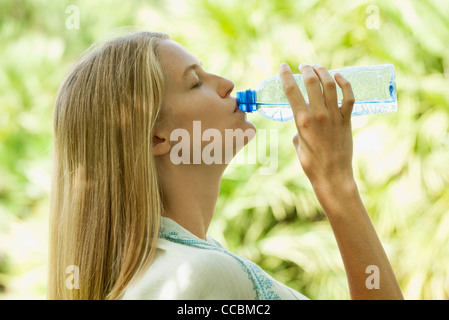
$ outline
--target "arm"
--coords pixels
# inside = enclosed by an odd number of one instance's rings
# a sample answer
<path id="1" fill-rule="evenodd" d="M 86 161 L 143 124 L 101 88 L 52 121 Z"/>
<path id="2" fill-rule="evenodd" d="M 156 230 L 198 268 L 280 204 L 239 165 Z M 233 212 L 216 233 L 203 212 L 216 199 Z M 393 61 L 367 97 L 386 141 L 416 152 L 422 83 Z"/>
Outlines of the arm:
<path id="1" fill-rule="evenodd" d="M 331 225 L 340 251 L 347 275 L 351 299 L 404 299 L 388 259 L 358 192 L 352 169 L 352 157 L 353 147 L 352 142 L 351 115 L 354 99 L 350 83 L 340 75 L 334 76 L 343 93 L 342 108 L 338 107 L 335 81 L 324 67 L 299 65 L 308 92 L 309 104 L 307 105 L 299 89 L 287 64 L 281 64 L 280 75 L 284 91 L 292 108 L 298 132 L 293 139 L 299 160 Z M 371 288 L 367 280 L 371 274 L 379 280 L 379 288 Z"/>
<path id="2" fill-rule="evenodd" d="M 314 188 L 316 194 L 329 220 L 339 248 L 346 271 L 350 293 L 352 299 L 403 299 L 402 293 L 388 259 L 361 199 L 355 181 L 337 186 L 327 185 L 321 185 Z M 373 288 L 369 289 L 366 283 L 367 279 L 372 274 L 379 279 L 379 289 Z M 371 270 L 369 266 L 373 266 L 377 269 Z"/>

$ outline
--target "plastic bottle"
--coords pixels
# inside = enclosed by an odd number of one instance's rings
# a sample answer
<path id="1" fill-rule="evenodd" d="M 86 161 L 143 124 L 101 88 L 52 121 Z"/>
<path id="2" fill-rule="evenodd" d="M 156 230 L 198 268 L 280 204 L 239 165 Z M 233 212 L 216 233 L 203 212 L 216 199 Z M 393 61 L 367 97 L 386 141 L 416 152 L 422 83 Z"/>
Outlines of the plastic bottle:
<path id="1" fill-rule="evenodd" d="M 328 71 L 332 76 L 337 72 L 343 75 L 351 84 L 355 99 L 352 115 L 358 115 L 382 113 L 388 113 L 397 111 L 397 98 L 394 66 L 390 64 L 381 65 L 354 67 L 349 67 Z M 291 108 L 282 88 L 279 74 L 261 82 L 255 90 L 247 90 L 237 92 L 237 98 L 238 108 L 244 112 L 252 112 L 257 110 L 260 114 L 269 119 L 285 122 L 293 119 L 293 114 Z M 295 73 L 294 77 L 307 104 L 308 100 L 307 92 L 301 75 Z M 343 97 L 341 90 L 337 84 L 337 93 L 339 108 Z"/>

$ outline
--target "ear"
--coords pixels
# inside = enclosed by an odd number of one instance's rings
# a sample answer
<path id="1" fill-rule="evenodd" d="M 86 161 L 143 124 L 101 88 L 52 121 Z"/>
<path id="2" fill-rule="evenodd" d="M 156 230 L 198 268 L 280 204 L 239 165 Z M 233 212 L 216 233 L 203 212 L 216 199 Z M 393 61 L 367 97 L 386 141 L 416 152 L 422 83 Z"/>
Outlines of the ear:
<path id="1" fill-rule="evenodd" d="M 153 137 L 153 153 L 156 157 L 166 155 L 169 151 L 170 153 L 171 148 L 170 141 L 164 137 L 156 134 L 154 134 Z"/>

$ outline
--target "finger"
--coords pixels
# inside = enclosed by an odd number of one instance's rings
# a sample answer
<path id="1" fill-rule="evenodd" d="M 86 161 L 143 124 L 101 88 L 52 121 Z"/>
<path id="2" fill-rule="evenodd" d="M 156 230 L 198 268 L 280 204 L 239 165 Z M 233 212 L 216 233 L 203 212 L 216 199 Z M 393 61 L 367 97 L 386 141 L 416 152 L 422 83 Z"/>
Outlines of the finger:
<path id="1" fill-rule="evenodd" d="M 313 104 L 315 106 L 324 106 L 324 100 L 322 92 L 319 78 L 311 66 L 306 64 L 300 64 L 299 69 L 302 75 L 303 79 L 308 95 L 309 100 L 309 104 Z"/>
<path id="2" fill-rule="evenodd" d="M 299 134 L 300 133 L 296 133 L 293 138 L 292 141 L 296 149 L 297 147 L 298 149 L 300 141 Z"/>
<path id="3" fill-rule="evenodd" d="M 339 73 L 336 73 L 334 76 L 337 83 L 341 89 L 342 91 L 343 97 L 341 109 L 340 109 L 342 114 L 344 118 L 349 119 L 350 119 L 355 101 L 355 98 L 353 92 L 352 87 L 349 81 Z"/>
<path id="4" fill-rule="evenodd" d="M 290 68 L 288 64 L 284 62 L 280 66 L 279 73 L 282 86 L 283 90 L 295 115 L 302 111 L 307 111 L 307 106 L 303 96 L 297 84 Z"/>
<path id="5" fill-rule="evenodd" d="M 338 111 L 338 103 L 336 85 L 334 79 L 325 67 L 317 65 L 314 65 L 313 68 L 317 74 L 321 82 L 323 88 L 323 92 L 325 100 L 325 104 L 328 109 L 332 111 Z"/>

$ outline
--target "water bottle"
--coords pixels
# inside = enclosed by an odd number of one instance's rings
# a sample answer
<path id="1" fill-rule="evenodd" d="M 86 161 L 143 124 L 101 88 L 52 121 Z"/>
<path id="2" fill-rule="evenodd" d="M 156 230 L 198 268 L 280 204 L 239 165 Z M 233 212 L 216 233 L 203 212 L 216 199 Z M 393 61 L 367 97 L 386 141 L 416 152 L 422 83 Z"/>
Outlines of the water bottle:
<path id="1" fill-rule="evenodd" d="M 397 112 L 397 98 L 394 66 L 390 64 L 380 65 L 353 67 L 331 70 L 329 72 L 332 76 L 337 72 L 344 76 L 351 84 L 355 100 L 353 108 L 352 116 L 370 114 Z M 260 114 L 268 119 L 285 122 L 294 119 L 292 110 L 282 88 L 281 80 L 279 74 L 261 82 L 255 90 L 247 90 L 237 92 L 237 98 L 238 108 L 244 112 L 252 112 L 257 110 Z M 306 89 L 301 75 L 295 73 L 294 77 L 307 104 L 309 102 Z M 337 94 L 339 107 L 341 107 L 341 101 L 343 97 L 341 90 L 337 84 Z"/>

